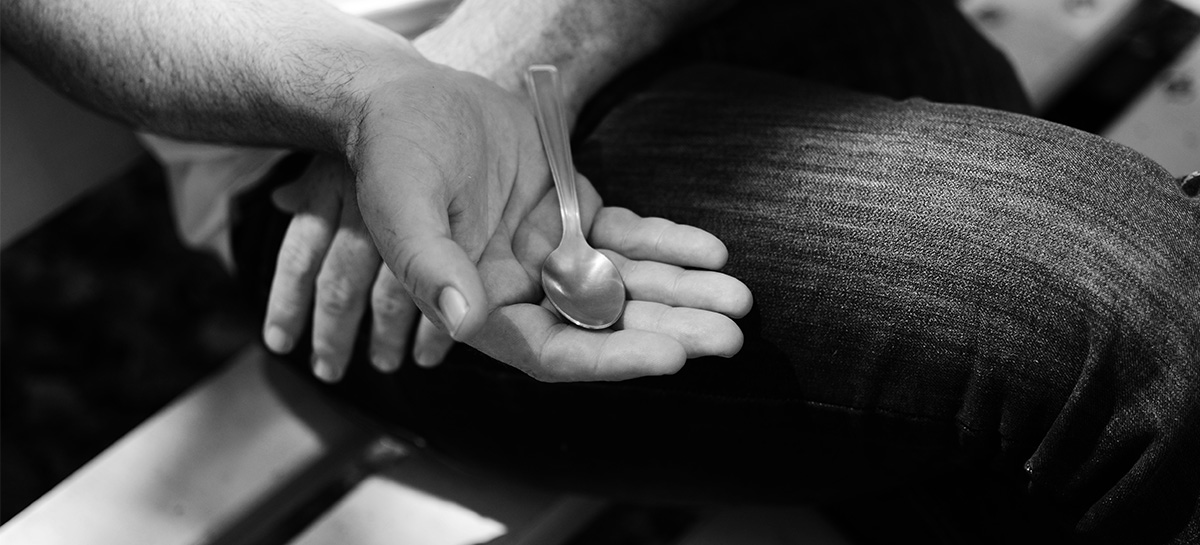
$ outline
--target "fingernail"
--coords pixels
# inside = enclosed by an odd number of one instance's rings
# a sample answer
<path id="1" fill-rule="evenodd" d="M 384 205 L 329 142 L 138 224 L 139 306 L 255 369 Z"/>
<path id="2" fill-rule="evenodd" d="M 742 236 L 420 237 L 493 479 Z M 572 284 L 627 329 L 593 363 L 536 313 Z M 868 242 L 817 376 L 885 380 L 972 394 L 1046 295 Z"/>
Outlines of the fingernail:
<path id="1" fill-rule="evenodd" d="M 373 365 L 379 370 L 386 373 L 395 372 L 399 367 L 400 363 L 398 359 L 380 355 L 373 355 L 371 359 Z"/>
<path id="2" fill-rule="evenodd" d="M 432 353 L 426 350 L 422 350 L 414 354 L 414 359 L 417 365 L 423 368 L 430 368 L 436 366 L 437 362 Z"/>
<path id="3" fill-rule="evenodd" d="M 467 303 L 463 295 L 456 289 L 448 286 L 444 288 L 439 296 L 439 308 L 443 318 L 443 322 L 450 330 L 451 336 L 458 340 L 458 332 L 466 316 L 468 309 Z"/>
<path id="4" fill-rule="evenodd" d="M 312 367 L 314 375 L 321 380 L 328 383 L 336 382 L 340 379 L 340 375 L 331 363 L 319 358 L 314 355 L 312 361 Z"/>
<path id="5" fill-rule="evenodd" d="M 292 338 L 278 326 L 270 326 L 264 334 L 264 340 L 268 348 L 274 352 L 283 354 L 291 351 L 292 347 Z"/>

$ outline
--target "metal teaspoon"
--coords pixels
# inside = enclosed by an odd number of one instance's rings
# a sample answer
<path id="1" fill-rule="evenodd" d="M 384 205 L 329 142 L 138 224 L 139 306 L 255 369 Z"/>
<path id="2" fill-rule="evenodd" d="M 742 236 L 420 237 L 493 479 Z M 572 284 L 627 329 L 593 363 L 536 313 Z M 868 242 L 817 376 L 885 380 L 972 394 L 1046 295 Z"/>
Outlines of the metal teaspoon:
<path id="1" fill-rule="evenodd" d="M 559 199 L 563 226 L 562 238 L 558 247 L 544 261 L 541 275 L 543 288 L 549 300 L 563 317 L 578 326 L 589 329 L 602 329 L 611 326 L 622 315 L 625 299 L 625 286 L 617 268 L 608 258 L 587 243 L 582 232 L 575 183 L 575 172 L 571 155 L 566 120 L 563 110 L 558 71 L 552 65 L 534 65 L 528 69 L 526 77 L 534 102 L 539 130 Z"/>

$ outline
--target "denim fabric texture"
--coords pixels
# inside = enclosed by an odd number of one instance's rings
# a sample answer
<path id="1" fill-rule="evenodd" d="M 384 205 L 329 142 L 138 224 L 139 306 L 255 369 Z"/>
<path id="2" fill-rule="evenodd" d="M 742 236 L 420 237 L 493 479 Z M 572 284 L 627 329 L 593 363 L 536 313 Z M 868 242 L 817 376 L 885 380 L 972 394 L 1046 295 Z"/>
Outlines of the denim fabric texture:
<path id="1" fill-rule="evenodd" d="M 700 501 L 828 501 L 904 484 L 957 467 L 985 468 L 1059 523 L 1062 533 L 1042 534 L 1046 542 L 1198 543 L 1200 533 L 1200 199 L 1188 198 L 1169 174 L 1144 156 L 1095 136 L 1020 114 L 1025 99 L 998 90 L 1016 88 L 1008 66 L 974 34 L 930 46 L 942 61 L 916 62 L 889 82 L 807 73 L 803 65 L 739 63 L 738 24 L 771 19 L 754 3 L 698 34 L 683 37 L 668 58 L 653 58 L 608 89 L 585 116 L 576 150 L 577 167 L 596 184 L 607 203 L 701 227 L 722 238 L 731 252 L 726 272 L 748 284 L 755 296 L 755 310 L 740 322 L 747 344 L 737 358 L 692 360 L 679 374 L 608 384 L 541 384 L 464 346 L 433 371 L 406 364 L 397 375 L 381 377 L 362 362 L 332 391 L 384 421 L 418 434 L 450 462 L 497 468 L 546 485 L 629 497 Z M 235 246 L 241 269 L 263 299 L 286 218 L 270 216 L 264 190 L 246 197 Z M 917 33 L 899 15 L 966 30 L 950 3 L 881 3 L 885 17 L 855 11 L 859 27 L 886 41 Z M 972 64 L 979 77 L 921 84 L 920 74 L 951 74 L 927 64 Z M 799 38 L 813 42 L 862 39 L 849 33 Z M 873 68 L 847 59 L 846 72 Z M 867 57 L 887 48 L 860 46 Z"/>
<path id="2" fill-rule="evenodd" d="M 725 69 L 699 69 L 675 75 L 617 109 L 580 152 L 580 170 L 601 183 L 608 202 L 706 228 L 728 243 L 732 257 L 726 271 L 750 284 L 763 319 L 755 334 L 782 352 L 795 373 L 800 396 L 808 403 L 875 421 L 926 421 L 954 428 L 958 453 L 981 463 L 1022 464 L 1033 495 L 1076 518 L 1078 532 L 1128 542 L 1163 540 L 1191 519 L 1194 535 L 1200 482 L 1200 271 L 1200 201 L 1185 197 L 1168 173 L 1138 154 L 1097 137 L 1022 116 L 974 107 L 893 101 Z"/>

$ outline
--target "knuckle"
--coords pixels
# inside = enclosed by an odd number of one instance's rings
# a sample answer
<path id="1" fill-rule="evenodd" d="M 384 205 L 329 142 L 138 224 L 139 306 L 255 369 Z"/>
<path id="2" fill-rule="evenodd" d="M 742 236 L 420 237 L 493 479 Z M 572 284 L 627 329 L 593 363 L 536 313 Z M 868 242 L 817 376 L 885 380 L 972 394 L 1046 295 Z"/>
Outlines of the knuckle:
<path id="1" fill-rule="evenodd" d="M 353 282 L 348 278 L 337 276 L 322 276 L 317 283 L 317 300 L 320 310 L 328 314 L 338 316 L 347 314 L 356 308 L 359 303 L 360 290 L 356 289 Z"/>
<path id="2" fill-rule="evenodd" d="M 560 365 L 555 365 L 555 362 L 543 362 L 534 360 L 528 361 L 518 367 L 531 377 L 537 381 L 545 383 L 556 383 L 568 381 Z"/>
<path id="3" fill-rule="evenodd" d="M 402 283 L 411 287 L 416 287 L 412 285 L 420 279 L 418 274 L 417 267 L 420 261 L 419 256 L 422 253 L 418 250 L 407 253 L 403 256 L 403 260 L 399 269 L 401 272 L 397 277 Z"/>
<path id="4" fill-rule="evenodd" d="M 660 221 L 656 222 L 657 232 L 649 246 L 649 250 L 655 255 L 660 254 L 664 248 L 664 242 L 671 240 L 670 233 L 675 225 L 674 223 L 664 219 L 660 219 Z"/>
<path id="5" fill-rule="evenodd" d="M 435 279 L 428 277 L 428 271 L 423 270 L 422 264 L 426 259 L 426 255 L 431 250 L 427 247 L 418 247 L 412 251 L 402 254 L 398 269 L 400 273 L 396 277 L 407 295 L 411 293 L 412 301 L 423 310 L 429 310 L 421 306 L 422 302 L 432 304 L 437 296 L 433 291 L 436 287 Z"/>
<path id="6" fill-rule="evenodd" d="M 672 277 L 670 286 L 667 292 L 671 300 L 677 300 L 683 297 L 686 293 L 685 287 L 688 280 L 693 279 L 692 271 L 683 270 L 675 271 Z"/>
<path id="7" fill-rule="evenodd" d="M 396 317 L 402 315 L 407 309 L 410 303 L 406 296 L 393 294 L 375 294 L 372 299 L 372 307 L 377 314 L 384 316 Z"/>
<path id="8" fill-rule="evenodd" d="M 289 239 L 280 247 L 277 264 L 277 273 L 291 273 L 293 274 L 302 273 L 310 269 L 317 262 L 317 250 L 310 245 L 301 243 L 293 239 Z"/>

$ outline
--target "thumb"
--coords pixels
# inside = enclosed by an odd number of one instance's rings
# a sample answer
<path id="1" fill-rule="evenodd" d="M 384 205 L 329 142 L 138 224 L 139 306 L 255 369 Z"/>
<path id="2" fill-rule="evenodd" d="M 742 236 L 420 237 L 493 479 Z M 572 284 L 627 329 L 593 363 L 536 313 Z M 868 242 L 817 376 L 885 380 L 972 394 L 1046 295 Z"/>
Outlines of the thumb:
<path id="1" fill-rule="evenodd" d="M 371 199 L 368 192 L 359 192 L 360 208 L 382 257 L 395 276 L 404 286 L 424 315 L 458 341 L 470 338 L 482 327 L 486 319 L 486 295 L 476 267 L 463 248 L 452 239 L 446 205 L 427 195 L 406 195 L 402 198 Z M 386 203 L 396 203 L 389 208 Z"/>

